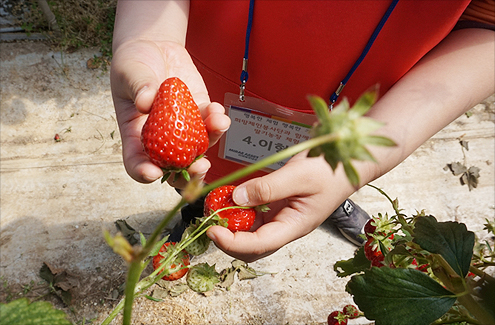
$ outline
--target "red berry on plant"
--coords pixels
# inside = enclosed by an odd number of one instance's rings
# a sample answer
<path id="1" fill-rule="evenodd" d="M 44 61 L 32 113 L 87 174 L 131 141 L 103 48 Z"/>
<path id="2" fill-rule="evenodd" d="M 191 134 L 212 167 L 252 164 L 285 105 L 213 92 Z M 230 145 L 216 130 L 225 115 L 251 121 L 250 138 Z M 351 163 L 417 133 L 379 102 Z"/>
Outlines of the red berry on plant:
<path id="1" fill-rule="evenodd" d="M 253 224 L 256 216 L 256 207 L 248 208 L 247 209 L 239 208 L 226 209 L 218 213 L 218 217 L 227 219 L 228 223 L 227 228 L 233 232 L 240 231 L 249 231 Z M 205 199 L 204 206 L 204 216 L 208 216 L 213 212 L 223 208 L 236 206 L 233 200 L 232 195 L 235 186 L 231 185 L 226 185 L 217 188 L 208 193 Z"/>
<path id="2" fill-rule="evenodd" d="M 327 320 L 328 325 L 346 325 L 348 322 L 347 318 L 348 318 L 345 314 L 340 311 L 334 311 L 330 313 Z"/>
<path id="3" fill-rule="evenodd" d="M 168 281 L 172 281 L 177 280 L 181 278 L 188 272 L 188 268 L 183 268 L 190 265 L 190 260 L 189 256 L 186 251 L 181 251 L 175 258 L 172 262 L 168 269 L 170 274 L 167 274 L 162 277 L 162 279 Z M 177 244 L 174 242 L 166 242 L 160 249 L 159 253 L 153 257 L 152 263 L 154 270 L 158 269 L 167 258 L 172 251 L 169 251 L 169 246 L 174 246 Z M 167 266 L 161 271 L 164 272 L 167 270 Z"/>
<path id="4" fill-rule="evenodd" d="M 349 317 L 351 319 L 357 318 L 359 315 L 359 310 L 356 306 L 352 305 L 348 304 L 350 305 L 346 305 L 343 309 L 343 313 Z"/>
<path id="5" fill-rule="evenodd" d="M 382 263 L 384 259 L 384 256 L 377 245 L 375 245 L 374 240 L 375 239 L 372 238 L 368 239 L 364 246 L 364 250 L 366 258 L 370 261 L 372 266 L 382 267 L 383 265 Z"/>
<path id="6" fill-rule="evenodd" d="M 163 181 L 173 172 L 179 172 L 185 175 L 185 170 L 199 157 L 205 153 L 209 145 L 209 140 L 205 125 L 202 118 L 198 107 L 194 101 L 188 88 L 179 78 L 173 77 L 165 80 L 161 85 L 154 100 L 148 117 L 142 129 L 141 140 L 145 152 L 153 163 L 163 169 L 165 174 Z"/>
<path id="7" fill-rule="evenodd" d="M 369 219 L 365 225 L 364 228 L 364 232 L 366 236 L 368 239 L 372 237 L 370 235 L 374 234 L 376 227 L 374 219 Z"/>

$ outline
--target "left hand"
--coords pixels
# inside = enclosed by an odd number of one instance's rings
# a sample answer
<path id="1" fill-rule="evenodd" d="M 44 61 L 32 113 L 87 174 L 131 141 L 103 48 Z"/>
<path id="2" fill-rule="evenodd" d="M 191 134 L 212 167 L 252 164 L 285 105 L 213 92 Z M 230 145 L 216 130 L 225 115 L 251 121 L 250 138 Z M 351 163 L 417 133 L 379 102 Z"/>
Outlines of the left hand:
<path id="1" fill-rule="evenodd" d="M 318 227 L 354 190 L 347 180 L 341 168 L 334 173 L 322 157 L 312 158 L 307 158 L 307 152 L 303 152 L 293 157 L 284 167 L 263 177 L 252 179 L 236 187 L 233 194 L 234 200 L 238 206 L 255 206 L 269 203 L 270 211 L 258 215 L 251 232 L 232 232 L 226 228 L 219 226 L 214 226 L 207 231 L 207 235 L 212 239 L 219 248 L 229 255 L 246 262 L 251 262 L 269 255 L 273 253 L 286 244 L 306 235 Z"/>

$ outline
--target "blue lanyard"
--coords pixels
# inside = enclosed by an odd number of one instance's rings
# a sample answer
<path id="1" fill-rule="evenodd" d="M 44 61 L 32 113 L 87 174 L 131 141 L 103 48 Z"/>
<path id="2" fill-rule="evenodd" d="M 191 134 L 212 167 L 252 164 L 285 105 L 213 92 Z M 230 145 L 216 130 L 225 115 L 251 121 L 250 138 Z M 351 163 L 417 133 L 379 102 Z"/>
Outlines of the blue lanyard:
<path id="1" fill-rule="evenodd" d="M 240 78 L 241 82 L 239 100 L 244 102 L 245 98 L 245 85 L 249 77 L 247 69 L 249 50 L 249 44 L 253 18 L 254 8 L 254 0 L 250 0 L 248 22 L 246 30 L 245 43 L 245 50 L 243 59 L 242 70 Z"/>
<path id="2" fill-rule="evenodd" d="M 399 0 L 393 0 L 382 18 L 372 34 L 361 54 L 343 80 L 341 81 L 339 86 L 333 94 L 331 95 L 329 108 L 332 109 L 340 94 L 356 69 L 357 69 L 366 56 L 381 30 L 396 6 Z M 245 87 L 248 77 L 247 67 L 249 51 L 249 44 L 253 18 L 255 0 L 250 0 L 248 23 L 246 31 L 245 44 L 245 49 L 240 80 L 241 80 L 239 100 L 244 102 L 245 98 Z"/>

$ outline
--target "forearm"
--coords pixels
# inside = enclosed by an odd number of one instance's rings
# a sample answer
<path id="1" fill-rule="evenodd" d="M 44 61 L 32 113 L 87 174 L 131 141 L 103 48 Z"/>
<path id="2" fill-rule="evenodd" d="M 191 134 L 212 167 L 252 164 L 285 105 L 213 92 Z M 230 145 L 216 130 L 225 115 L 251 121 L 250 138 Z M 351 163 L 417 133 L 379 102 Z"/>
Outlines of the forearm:
<path id="1" fill-rule="evenodd" d="M 391 138 L 397 143 L 397 147 L 387 148 L 370 148 L 377 159 L 379 164 L 358 163 L 363 184 L 370 182 L 391 170 L 406 158 L 423 143 L 462 114 L 495 92 L 494 78 L 495 72 L 495 35 L 493 31 L 477 29 L 466 29 L 453 32 L 448 37 L 426 56 L 387 93 L 377 102 L 368 115 L 373 118 L 382 121 L 387 124 L 378 132 Z"/>
<path id="2" fill-rule="evenodd" d="M 159 42 L 168 41 L 175 42 L 185 46 L 185 41 L 189 9 L 189 1 L 183 0 L 174 1 L 170 0 L 164 1 L 136 1 L 120 0 L 117 6 L 115 28 L 114 26 L 113 47 L 114 51 L 124 42 L 140 39 Z"/>

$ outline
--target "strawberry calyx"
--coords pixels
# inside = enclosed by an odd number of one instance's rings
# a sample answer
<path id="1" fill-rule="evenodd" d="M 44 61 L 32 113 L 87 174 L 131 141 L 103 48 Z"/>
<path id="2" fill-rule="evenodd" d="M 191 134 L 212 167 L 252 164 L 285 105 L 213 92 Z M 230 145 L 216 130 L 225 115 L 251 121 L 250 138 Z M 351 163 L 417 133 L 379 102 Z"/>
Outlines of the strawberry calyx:
<path id="1" fill-rule="evenodd" d="M 349 316 L 345 314 L 341 311 L 334 311 L 330 313 L 327 320 L 328 325 L 345 325 L 349 322 L 348 321 Z"/>
<path id="2" fill-rule="evenodd" d="M 203 157 L 204 157 L 204 154 L 201 154 L 193 160 L 193 162 L 186 167 L 184 168 L 162 168 L 160 169 L 164 172 L 162 179 L 161 177 L 161 183 L 165 182 L 169 179 L 172 174 L 174 174 L 174 177 L 172 183 L 175 183 L 179 178 L 181 175 L 188 183 L 191 179 L 189 172 L 187 171 L 192 164 Z"/>

